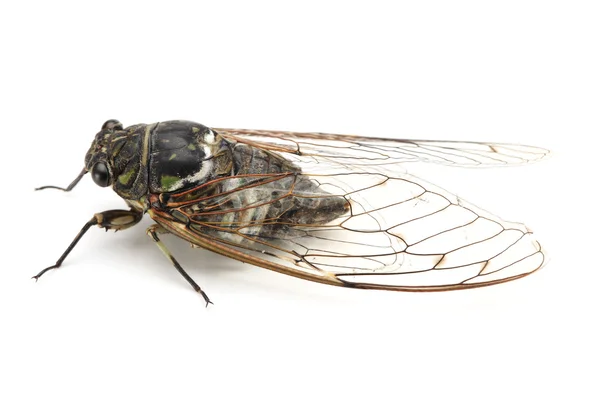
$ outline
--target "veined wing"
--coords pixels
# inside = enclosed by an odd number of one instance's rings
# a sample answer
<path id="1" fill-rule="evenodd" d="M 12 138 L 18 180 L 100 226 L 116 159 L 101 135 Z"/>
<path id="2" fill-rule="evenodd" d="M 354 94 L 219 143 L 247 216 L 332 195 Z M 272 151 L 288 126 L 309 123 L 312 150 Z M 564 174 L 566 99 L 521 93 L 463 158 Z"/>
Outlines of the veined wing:
<path id="1" fill-rule="evenodd" d="M 539 161 L 550 154 L 548 150 L 532 146 L 513 144 L 448 141 L 377 138 L 347 135 L 319 133 L 302 133 L 282 131 L 235 129 L 225 129 L 217 128 L 216 131 L 239 142 L 247 142 L 255 146 L 285 154 L 301 156 L 294 159 L 302 164 L 309 163 L 312 155 L 318 159 L 327 158 L 330 162 L 349 163 L 357 165 L 396 165 L 409 162 L 425 162 L 464 167 L 484 167 L 523 164 Z"/>
<path id="2" fill-rule="evenodd" d="M 302 134 L 265 131 L 229 131 L 225 137 L 278 153 L 303 169 L 302 173 L 254 174 L 230 176 L 208 184 L 219 184 L 228 189 L 186 203 L 186 193 L 172 194 L 165 205 L 171 213 L 157 209 L 151 210 L 151 216 L 177 235 L 197 245 L 239 260 L 297 277 L 334 285 L 361 288 L 412 291 L 452 290 L 491 285 L 523 277 L 540 268 L 544 262 L 543 250 L 524 224 L 505 221 L 472 205 L 442 189 L 402 170 L 401 163 L 407 161 L 427 161 L 466 165 L 476 159 L 478 163 L 472 165 L 520 163 L 533 161 L 547 155 L 545 150 L 524 146 L 445 142 L 401 141 L 333 135 Z M 343 199 L 345 212 L 326 222 L 303 222 L 302 218 L 282 218 L 291 210 L 283 208 L 265 218 L 264 210 L 290 203 L 290 199 L 316 200 L 324 198 Z M 309 179 L 321 190 L 310 192 L 302 189 L 301 181 Z M 420 151 L 426 143 L 431 151 L 421 159 Z M 519 158 L 507 149 L 518 149 Z M 444 153 L 453 153 L 449 159 Z"/>

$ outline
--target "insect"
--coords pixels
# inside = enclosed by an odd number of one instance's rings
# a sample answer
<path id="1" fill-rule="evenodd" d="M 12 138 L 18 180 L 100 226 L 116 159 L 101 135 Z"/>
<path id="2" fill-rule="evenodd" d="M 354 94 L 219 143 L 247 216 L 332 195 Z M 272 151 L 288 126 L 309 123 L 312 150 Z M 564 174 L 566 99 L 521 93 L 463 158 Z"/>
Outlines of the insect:
<path id="1" fill-rule="evenodd" d="M 343 287 L 405 291 L 442 291 L 486 286 L 521 278 L 539 269 L 544 264 L 544 253 L 528 228 L 520 223 L 507 222 L 470 204 L 442 189 L 405 171 L 403 166 L 413 162 L 466 166 L 483 166 L 528 163 L 543 159 L 549 151 L 531 146 L 486 143 L 389 139 L 330 134 L 236 129 L 213 129 L 187 120 L 133 125 L 126 128 L 117 120 L 108 120 L 102 126 L 86 155 L 84 168 L 68 187 L 44 186 L 37 189 L 53 188 L 70 192 L 88 171 L 97 185 L 112 188 L 128 205 L 128 210 L 109 210 L 95 214 L 83 227 L 54 265 L 44 269 L 34 276 L 36 280 L 49 270 L 58 268 L 91 226 L 118 231 L 135 226 L 146 213 L 157 223 L 146 231 L 176 269 L 209 304 L 210 298 L 187 273 L 159 238 L 160 234 L 171 233 L 199 247 L 248 263 L 303 279 Z"/>

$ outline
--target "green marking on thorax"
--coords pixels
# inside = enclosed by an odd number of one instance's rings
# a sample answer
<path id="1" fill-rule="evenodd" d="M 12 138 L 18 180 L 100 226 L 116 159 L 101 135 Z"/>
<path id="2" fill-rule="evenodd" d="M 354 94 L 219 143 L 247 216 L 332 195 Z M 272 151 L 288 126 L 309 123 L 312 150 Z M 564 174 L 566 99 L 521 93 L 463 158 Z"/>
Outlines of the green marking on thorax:
<path id="1" fill-rule="evenodd" d="M 174 153 L 169 157 L 169 161 L 173 160 L 177 156 L 176 153 Z"/>
<path id="2" fill-rule="evenodd" d="M 120 175 L 118 179 L 119 179 L 119 182 L 125 185 L 129 183 L 135 172 L 135 171 L 133 168 Z"/>
<path id="3" fill-rule="evenodd" d="M 176 183 L 180 180 L 180 178 L 176 176 L 164 175 L 161 178 L 161 185 L 163 190 L 167 190 Z"/>
<path id="4" fill-rule="evenodd" d="M 194 144 L 190 143 L 187 147 L 188 149 L 193 151 L 196 150 L 196 146 Z"/>
<path id="5" fill-rule="evenodd" d="M 192 127 L 192 131 L 193 133 L 197 133 L 201 130 L 197 127 Z"/>

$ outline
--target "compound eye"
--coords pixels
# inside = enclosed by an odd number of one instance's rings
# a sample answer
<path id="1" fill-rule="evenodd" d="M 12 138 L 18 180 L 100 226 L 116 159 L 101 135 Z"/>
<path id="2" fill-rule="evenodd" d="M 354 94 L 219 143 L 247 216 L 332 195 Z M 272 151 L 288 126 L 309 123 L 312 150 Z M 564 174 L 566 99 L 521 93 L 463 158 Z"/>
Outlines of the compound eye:
<path id="1" fill-rule="evenodd" d="M 110 174 L 106 162 L 97 162 L 92 168 L 91 172 L 92 178 L 95 183 L 101 187 L 106 187 L 110 185 Z"/>
<path id="2" fill-rule="evenodd" d="M 102 126 L 101 130 L 123 130 L 123 126 L 119 121 L 115 119 L 110 119 L 112 120 L 107 120 Z"/>

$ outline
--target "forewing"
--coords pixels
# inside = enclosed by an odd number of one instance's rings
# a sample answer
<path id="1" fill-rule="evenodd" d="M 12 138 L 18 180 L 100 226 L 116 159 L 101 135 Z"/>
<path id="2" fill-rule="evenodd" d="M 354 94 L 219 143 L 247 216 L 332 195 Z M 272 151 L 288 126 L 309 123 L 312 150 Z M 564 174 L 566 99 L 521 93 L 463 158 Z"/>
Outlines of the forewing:
<path id="1" fill-rule="evenodd" d="M 242 131 L 226 130 L 226 137 L 278 153 L 302 168 L 302 176 L 311 179 L 322 191 L 313 193 L 295 190 L 293 184 L 274 199 L 269 189 L 276 180 L 299 179 L 292 174 L 254 175 L 230 177 L 245 183 L 233 190 L 194 200 L 198 205 L 194 212 L 183 206 L 178 195 L 171 196 L 167 209 L 176 210 L 186 223 L 175 221 L 162 211 L 152 209 L 152 216 L 168 229 L 194 244 L 245 262 L 291 275 L 332 285 L 393 290 L 420 291 L 450 290 L 490 285 L 522 277 L 540 268 L 545 260 L 542 249 L 525 225 L 502 220 L 432 184 L 403 171 L 401 163 L 411 161 L 441 162 L 456 165 L 483 165 L 521 163 L 537 160 L 547 154 L 543 149 L 522 146 L 448 142 L 401 141 L 333 135 L 303 134 L 266 131 Z M 277 218 L 257 219 L 245 223 L 238 215 L 263 207 L 268 207 L 289 196 L 306 198 L 333 197 L 344 198 L 346 213 L 326 223 L 281 223 Z M 215 222 L 207 222 L 207 215 L 217 213 L 221 216 Z M 237 204 L 223 209 L 223 204 Z"/>
<path id="2" fill-rule="evenodd" d="M 240 142 L 248 142 L 255 146 L 283 153 L 303 156 L 296 160 L 310 163 L 310 158 L 314 157 L 316 162 L 325 158 L 331 165 L 336 163 L 362 165 L 397 165 L 410 162 L 425 162 L 464 167 L 482 167 L 523 164 L 538 161 L 549 155 L 549 150 L 531 146 L 512 144 L 422 140 L 378 138 L 346 135 L 319 133 L 303 133 L 280 131 L 236 129 L 219 129 L 215 130 Z"/>

